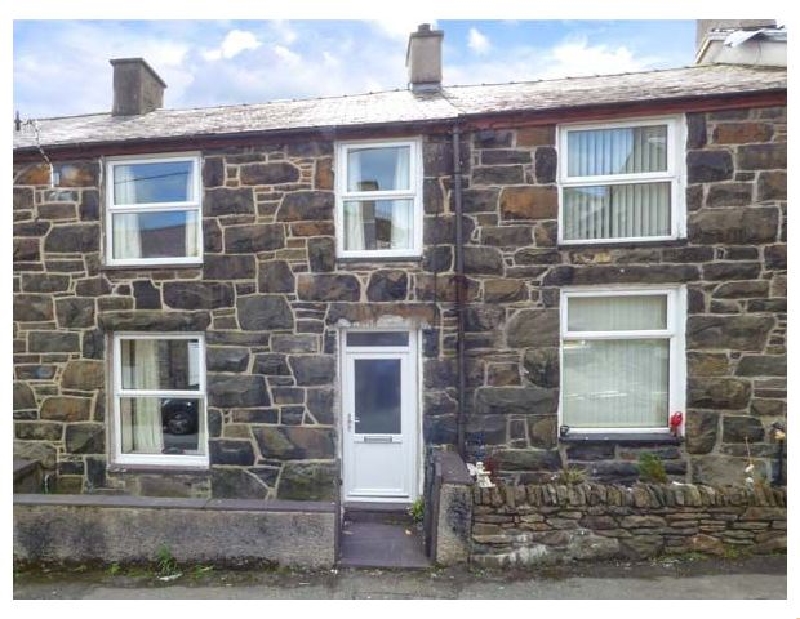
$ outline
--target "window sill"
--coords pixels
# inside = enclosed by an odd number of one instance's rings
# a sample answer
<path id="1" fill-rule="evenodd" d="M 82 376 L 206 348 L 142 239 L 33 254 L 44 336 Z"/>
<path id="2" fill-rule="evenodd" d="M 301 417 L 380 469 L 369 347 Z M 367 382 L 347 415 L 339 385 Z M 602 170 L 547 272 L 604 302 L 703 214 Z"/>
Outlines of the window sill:
<path id="1" fill-rule="evenodd" d="M 99 267 L 99 271 L 104 272 L 122 271 L 161 270 L 185 270 L 202 268 L 205 264 L 201 261 L 196 263 L 179 263 L 171 264 L 167 263 L 149 264 L 112 265 L 104 264 Z"/>
<path id="2" fill-rule="evenodd" d="M 560 250 L 611 249 L 635 249 L 681 247 L 688 245 L 689 239 L 685 238 L 629 241 L 624 240 L 618 241 L 577 242 L 569 242 L 559 241 L 555 247 Z"/>
<path id="3" fill-rule="evenodd" d="M 191 475 L 202 476 L 210 474 L 210 466 L 204 467 L 193 465 L 188 465 L 184 467 L 173 463 L 163 465 L 151 464 L 130 464 L 108 463 L 106 472 L 114 474 L 139 474 L 152 473 L 182 475 Z"/>
<path id="4" fill-rule="evenodd" d="M 368 256 L 358 256 L 336 257 L 335 262 L 339 264 L 368 263 L 388 263 L 411 262 L 418 263 L 422 261 L 423 259 L 422 255 L 414 255 L 412 256 L 376 256 L 372 257 Z"/>
<path id="5" fill-rule="evenodd" d="M 654 444 L 676 445 L 680 444 L 680 439 L 667 432 L 612 432 L 571 432 L 564 436 L 559 436 L 559 441 L 563 443 L 606 443 L 610 442 L 619 443 L 645 443 Z"/>

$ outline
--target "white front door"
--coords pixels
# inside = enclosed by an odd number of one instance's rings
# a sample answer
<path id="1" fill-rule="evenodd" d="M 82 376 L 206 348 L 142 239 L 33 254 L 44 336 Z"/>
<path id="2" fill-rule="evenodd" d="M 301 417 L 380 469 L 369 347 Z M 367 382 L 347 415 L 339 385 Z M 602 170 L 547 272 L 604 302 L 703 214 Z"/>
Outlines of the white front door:
<path id="1" fill-rule="evenodd" d="M 344 501 L 411 502 L 416 498 L 417 426 L 418 387 L 417 382 L 417 333 L 409 331 L 373 331 L 353 330 L 344 333 L 342 350 L 343 412 L 343 469 Z"/>

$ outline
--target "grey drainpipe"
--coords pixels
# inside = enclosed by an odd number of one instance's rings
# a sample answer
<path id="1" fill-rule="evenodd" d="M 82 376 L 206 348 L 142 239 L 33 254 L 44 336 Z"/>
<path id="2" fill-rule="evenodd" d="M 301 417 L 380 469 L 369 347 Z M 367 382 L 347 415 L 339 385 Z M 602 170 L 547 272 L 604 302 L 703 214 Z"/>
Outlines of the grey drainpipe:
<path id="1" fill-rule="evenodd" d="M 455 246 L 455 271 L 457 326 L 457 378 L 458 406 L 457 429 L 458 452 L 462 459 L 466 460 L 466 409 L 465 405 L 466 383 L 465 344 L 464 340 L 465 322 L 466 283 L 464 273 L 464 265 L 462 197 L 460 155 L 460 128 L 457 122 L 453 124 L 453 181 L 456 233 Z"/>

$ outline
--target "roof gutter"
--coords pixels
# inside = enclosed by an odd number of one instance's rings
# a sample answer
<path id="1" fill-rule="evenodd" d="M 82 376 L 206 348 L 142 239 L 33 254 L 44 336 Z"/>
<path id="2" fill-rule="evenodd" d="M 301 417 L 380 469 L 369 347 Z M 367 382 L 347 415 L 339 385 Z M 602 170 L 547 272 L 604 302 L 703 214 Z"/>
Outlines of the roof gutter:
<path id="1" fill-rule="evenodd" d="M 504 122 L 519 123 L 522 114 L 524 124 L 535 125 L 574 120 L 599 120 L 618 116 L 651 115 L 659 113 L 697 112 L 757 106 L 786 105 L 787 88 L 773 88 L 758 91 L 721 94 L 714 93 L 690 96 L 598 104 L 575 105 L 545 109 L 532 108 L 491 112 L 461 113 L 435 119 L 352 125 L 333 125 L 266 130 L 233 131 L 217 134 L 196 134 L 123 140 L 53 144 L 44 144 L 53 158 L 82 157 L 100 155 L 157 152 L 163 144 L 163 151 L 174 150 L 174 144 L 191 142 L 190 147 L 200 150 L 206 142 L 211 149 L 226 141 L 238 144 L 252 139 L 277 138 L 329 133 L 337 139 L 366 132 L 411 131 L 418 127 L 447 126 L 459 120 L 463 130 L 488 126 L 502 126 Z M 13 149 L 14 157 L 22 160 L 38 158 L 38 148 L 32 145 Z"/>

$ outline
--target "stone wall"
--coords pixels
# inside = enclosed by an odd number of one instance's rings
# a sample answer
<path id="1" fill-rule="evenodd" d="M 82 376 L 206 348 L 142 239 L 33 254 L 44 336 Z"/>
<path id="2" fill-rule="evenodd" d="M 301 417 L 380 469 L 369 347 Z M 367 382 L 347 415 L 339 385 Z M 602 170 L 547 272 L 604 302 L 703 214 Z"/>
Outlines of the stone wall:
<path id="1" fill-rule="evenodd" d="M 181 499 L 122 496 L 14 495 L 13 516 L 13 560 L 40 563 L 98 561 L 105 562 L 153 562 L 164 545 L 178 561 L 191 564 L 209 561 L 238 564 L 245 561 L 268 561 L 283 565 L 321 568 L 333 566 L 336 562 L 334 540 L 338 528 L 335 503 L 279 501 Z"/>
<path id="2" fill-rule="evenodd" d="M 330 499 L 337 491 L 337 327 L 342 324 L 377 324 L 388 320 L 423 329 L 423 429 L 426 446 L 456 444 L 457 386 L 452 147 L 449 134 L 424 136 L 424 252 L 422 260 L 373 263 L 335 259 L 332 141 L 280 142 L 203 152 L 204 264 L 198 268 L 109 269 L 103 266 L 103 182 L 100 161 L 72 161 L 60 166 L 61 187 L 49 190 L 46 165 L 17 163 L 14 168 L 14 450 L 18 457 L 39 459 L 58 476 L 58 491 L 114 491 L 161 496 Z M 658 451 L 672 476 L 704 483 L 742 481 L 747 445 L 763 476 L 770 476 L 775 449 L 769 424 L 786 416 L 786 108 L 689 114 L 687 165 L 688 239 L 680 242 L 600 247 L 557 247 L 557 211 L 555 126 L 467 132 L 462 153 L 466 293 L 467 399 L 469 455 L 494 459 L 503 479 L 520 483 L 548 480 L 564 459 L 586 469 L 593 479 L 632 481 L 639 452 Z M 559 390 L 559 291 L 564 285 L 682 282 L 688 285 L 686 442 L 682 445 L 651 443 L 559 444 L 557 422 Z M 120 329 L 197 330 L 206 332 L 211 471 L 107 471 L 107 334 Z"/>
<path id="3" fill-rule="evenodd" d="M 433 271 L 452 271 L 453 217 L 444 200 L 452 170 L 452 151 L 446 139 L 433 135 L 425 138 L 425 253 L 422 260 L 382 264 L 335 261 L 334 245 L 333 142 L 266 143 L 262 146 L 203 152 L 204 265 L 196 268 L 109 268 L 103 266 L 103 182 L 100 161 L 75 161 L 60 166 L 61 187 L 48 190 L 49 174 L 45 164 L 16 164 L 14 171 L 14 447 L 16 456 L 39 459 L 58 480 L 49 487 L 62 493 L 119 492 L 156 496 L 331 500 L 338 492 L 336 375 L 337 325 L 399 320 L 413 328 L 424 328 L 424 357 L 437 358 L 442 354 L 441 300 L 452 300 L 446 282 L 435 284 Z M 118 330 L 204 331 L 206 336 L 207 400 L 211 467 L 209 471 L 153 470 L 107 466 L 108 336 Z M 433 442 L 455 442 L 453 389 L 437 364 L 426 394 L 426 413 L 443 413 L 450 425 L 447 432 L 425 423 L 426 436 Z M 454 349 L 452 337 L 443 347 Z"/>
<path id="4" fill-rule="evenodd" d="M 787 514 L 786 489 L 762 488 L 713 487 L 702 485 L 661 485 L 641 484 L 631 487 L 611 485 L 584 484 L 571 486 L 559 485 L 523 485 L 473 489 L 474 502 L 470 560 L 478 564 L 495 566 L 551 563 L 580 559 L 642 559 L 660 555 L 698 553 L 720 556 L 736 556 L 749 553 L 764 554 L 786 551 Z"/>
<path id="5" fill-rule="evenodd" d="M 643 451 L 657 453 L 673 478 L 705 483 L 743 483 L 748 447 L 762 477 L 770 479 L 778 448 L 770 436 L 771 424 L 786 417 L 786 111 L 784 107 L 687 114 L 687 240 L 629 245 L 558 246 L 555 126 L 478 132 L 472 136 L 472 166 L 465 183 L 464 206 L 470 238 L 464 258 L 470 283 L 467 317 L 469 441 L 472 456 L 491 460 L 503 479 L 519 483 L 545 482 L 565 462 L 583 468 L 594 480 L 629 483 L 637 478 L 636 460 Z M 679 445 L 673 440 L 559 443 L 557 417 L 559 397 L 559 292 L 562 286 L 683 283 L 688 287 L 686 443 Z"/>

